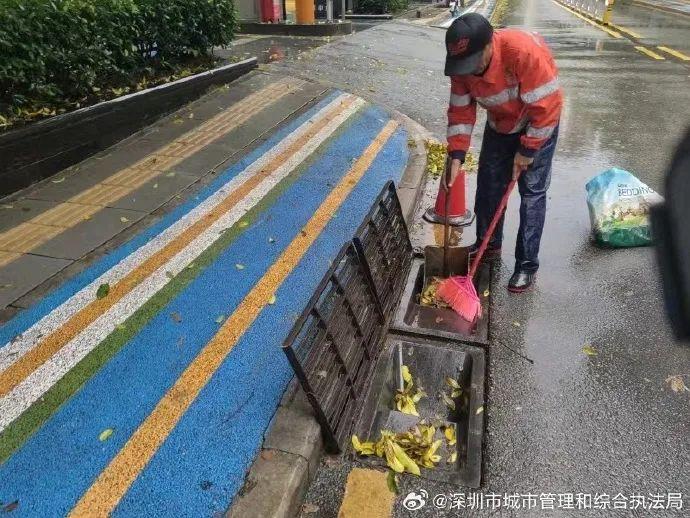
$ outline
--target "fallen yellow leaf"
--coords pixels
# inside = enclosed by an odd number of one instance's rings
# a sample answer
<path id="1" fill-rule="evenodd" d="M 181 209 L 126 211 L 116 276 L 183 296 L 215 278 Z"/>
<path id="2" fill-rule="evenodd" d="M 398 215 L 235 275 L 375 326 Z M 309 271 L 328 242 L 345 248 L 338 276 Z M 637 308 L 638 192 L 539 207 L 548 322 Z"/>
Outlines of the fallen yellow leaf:
<path id="1" fill-rule="evenodd" d="M 112 428 L 108 428 L 104 430 L 99 434 L 99 441 L 103 442 L 104 441 L 105 441 L 111 437 L 114 431 Z"/>
<path id="2" fill-rule="evenodd" d="M 445 403 L 451 410 L 455 411 L 456 409 L 455 401 L 449 397 L 446 393 L 442 393 L 442 397 Z"/>
<path id="3" fill-rule="evenodd" d="M 597 351 L 593 346 L 589 344 L 585 344 L 582 349 L 582 352 L 589 356 L 594 356 L 599 355 Z"/>

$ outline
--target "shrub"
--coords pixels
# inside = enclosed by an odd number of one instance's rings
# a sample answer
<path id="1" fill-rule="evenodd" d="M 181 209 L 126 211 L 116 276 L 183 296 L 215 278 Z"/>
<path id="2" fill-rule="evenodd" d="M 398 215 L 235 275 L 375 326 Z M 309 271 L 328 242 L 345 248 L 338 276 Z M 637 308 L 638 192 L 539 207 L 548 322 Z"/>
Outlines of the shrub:
<path id="1" fill-rule="evenodd" d="M 209 55 L 213 46 L 227 45 L 233 37 L 236 24 L 233 0 L 0 0 L 0 113 L 22 105 L 69 101 L 93 94 L 103 87 L 127 83 L 132 75 L 166 67 L 189 58 Z"/>
<path id="2" fill-rule="evenodd" d="M 357 12 L 369 14 L 380 14 L 393 13 L 408 8 L 408 0 L 359 0 L 357 7 Z"/>

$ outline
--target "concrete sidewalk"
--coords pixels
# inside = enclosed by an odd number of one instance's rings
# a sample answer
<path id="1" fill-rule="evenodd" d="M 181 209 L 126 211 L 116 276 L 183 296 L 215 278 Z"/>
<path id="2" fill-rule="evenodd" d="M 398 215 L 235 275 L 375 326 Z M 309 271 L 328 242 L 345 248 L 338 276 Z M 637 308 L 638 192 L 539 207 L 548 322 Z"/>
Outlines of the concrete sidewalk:
<path id="1" fill-rule="evenodd" d="M 326 87 L 289 77 L 276 78 L 264 73 L 253 73 L 225 88 L 221 88 L 105 151 L 44 181 L 0 201 L 0 314 L 5 321 L 20 309 L 28 307 L 43 294 L 140 230 L 149 226 L 178 203 L 205 184 L 228 164 L 264 139 L 286 119 L 294 115 L 325 93 Z"/>

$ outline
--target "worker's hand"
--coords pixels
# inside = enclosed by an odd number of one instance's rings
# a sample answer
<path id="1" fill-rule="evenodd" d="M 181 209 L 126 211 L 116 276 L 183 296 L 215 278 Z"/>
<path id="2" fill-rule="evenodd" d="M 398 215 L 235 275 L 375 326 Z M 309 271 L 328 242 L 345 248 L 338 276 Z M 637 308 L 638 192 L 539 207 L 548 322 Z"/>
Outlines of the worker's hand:
<path id="1" fill-rule="evenodd" d="M 447 187 L 450 188 L 459 174 L 461 169 L 462 163 L 461 159 L 452 159 L 450 163 L 450 178 L 447 183 Z"/>
<path id="2" fill-rule="evenodd" d="M 516 180 L 522 172 L 528 168 L 532 163 L 534 159 L 530 157 L 526 157 L 517 152 L 514 158 L 513 172 L 512 176 L 513 180 Z"/>

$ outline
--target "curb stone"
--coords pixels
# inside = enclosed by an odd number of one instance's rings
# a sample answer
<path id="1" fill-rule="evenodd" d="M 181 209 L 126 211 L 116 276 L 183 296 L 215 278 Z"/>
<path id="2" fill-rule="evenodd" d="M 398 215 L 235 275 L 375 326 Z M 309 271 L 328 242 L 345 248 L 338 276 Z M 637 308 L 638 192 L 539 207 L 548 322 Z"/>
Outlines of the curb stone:
<path id="1" fill-rule="evenodd" d="M 226 513 L 226 518 L 291 518 L 299 515 L 302 503 L 320 462 L 323 452 L 323 444 L 320 429 L 310 405 L 297 380 L 293 378 L 286 391 L 264 437 L 263 445 L 248 472 L 243 486 Z M 408 133 L 408 147 L 410 154 L 407 165 L 398 187 L 398 193 L 406 221 L 410 226 L 422 190 L 426 166 L 425 140 L 433 138 L 429 131 L 402 113 L 394 112 L 392 117 L 401 123 Z"/>

